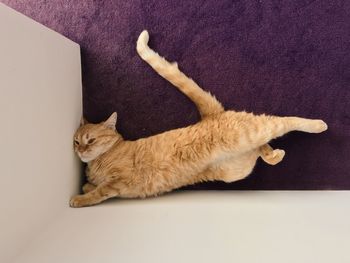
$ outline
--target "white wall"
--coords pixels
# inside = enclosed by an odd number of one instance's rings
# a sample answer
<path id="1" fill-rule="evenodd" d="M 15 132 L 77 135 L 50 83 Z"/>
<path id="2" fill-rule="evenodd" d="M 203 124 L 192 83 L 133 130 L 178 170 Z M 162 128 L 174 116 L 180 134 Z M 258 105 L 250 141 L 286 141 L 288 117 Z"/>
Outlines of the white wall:
<path id="1" fill-rule="evenodd" d="M 75 43 L 26 17 L 0 4 L 0 162 L 1 185 L 0 198 L 0 262 L 7 262 L 24 247 L 58 214 L 67 207 L 70 196 L 77 191 L 80 166 L 72 151 L 72 137 L 81 116 L 81 75 L 79 46 Z"/>

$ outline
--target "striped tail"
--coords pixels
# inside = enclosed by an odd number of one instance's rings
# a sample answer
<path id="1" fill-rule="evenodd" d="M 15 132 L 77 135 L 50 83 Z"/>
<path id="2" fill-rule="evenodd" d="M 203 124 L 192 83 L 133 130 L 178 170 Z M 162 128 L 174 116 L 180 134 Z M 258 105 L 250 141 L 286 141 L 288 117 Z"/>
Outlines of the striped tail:
<path id="1" fill-rule="evenodd" d="M 148 32 L 145 29 L 140 35 L 137 41 L 137 51 L 141 58 L 149 64 L 156 72 L 175 86 L 195 103 L 200 113 L 202 118 L 224 112 L 224 109 L 220 102 L 213 96 L 208 92 L 205 91 L 197 85 L 197 83 L 180 71 L 176 62 L 172 63 L 168 62 L 165 58 L 162 57 L 148 46 L 149 36 Z"/>

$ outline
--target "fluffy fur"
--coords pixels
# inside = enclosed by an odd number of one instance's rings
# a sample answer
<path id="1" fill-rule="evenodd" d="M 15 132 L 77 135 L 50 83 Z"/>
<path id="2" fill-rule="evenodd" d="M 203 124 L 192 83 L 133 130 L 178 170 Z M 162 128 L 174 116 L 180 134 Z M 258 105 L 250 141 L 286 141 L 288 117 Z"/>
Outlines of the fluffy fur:
<path id="1" fill-rule="evenodd" d="M 327 130 L 327 125 L 321 120 L 313 120 L 296 117 L 282 117 L 262 115 L 257 116 L 251 113 L 230 111 L 225 111 L 222 105 L 209 93 L 202 90 L 195 82 L 180 71 L 176 63 L 169 63 L 148 47 L 148 32 L 143 30 L 137 42 L 137 51 L 140 56 L 163 77 L 168 80 L 195 103 L 203 119 L 196 124 L 188 127 L 169 131 L 153 136 L 133 141 L 126 141 L 115 129 L 118 114 L 114 113 L 105 121 L 98 124 L 90 124 L 83 120 L 74 137 L 74 149 L 83 162 L 87 162 L 86 176 L 89 182 L 83 186 L 84 194 L 73 197 L 70 202 L 71 207 L 79 207 L 97 204 L 111 197 L 118 197 L 131 198 L 152 196 L 161 194 L 183 186 L 204 181 L 220 180 L 226 182 L 233 182 L 247 177 L 251 172 L 259 156 L 267 163 L 274 165 L 281 161 L 285 155 L 284 151 L 279 149 L 273 150 L 267 143 L 271 140 L 294 130 L 312 133 L 319 133 Z"/>

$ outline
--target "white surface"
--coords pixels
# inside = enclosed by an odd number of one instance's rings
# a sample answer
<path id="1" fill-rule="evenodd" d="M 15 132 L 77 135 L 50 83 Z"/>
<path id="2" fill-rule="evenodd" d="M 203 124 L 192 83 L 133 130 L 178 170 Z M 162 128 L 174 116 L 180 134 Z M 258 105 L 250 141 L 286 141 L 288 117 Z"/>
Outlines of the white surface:
<path id="1" fill-rule="evenodd" d="M 1 179 L 0 204 L 0 262 L 6 263 L 35 237 L 54 218 L 67 206 L 67 199 L 77 190 L 79 171 L 80 166 L 73 154 L 72 147 L 72 136 L 78 125 L 81 114 L 81 89 L 80 56 L 79 46 L 71 41 L 22 15 L 0 4 L 0 118 L 1 122 L 0 135 L 0 157 Z"/>
<path id="2" fill-rule="evenodd" d="M 20 263 L 73 263 L 82 262 L 86 263 L 145 262 L 159 263 L 186 262 L 254 262 L 293 263 L 328 262 L 346 263 L 350 262 L 349 246 L 350 242 L 350 192 L 257 192 L 213 192 L 177 193 L 147 200 L 112 200 L 98 206 L 77 209 L 68 208 L 48 226 L 39 235 L 15 262 Z"/>

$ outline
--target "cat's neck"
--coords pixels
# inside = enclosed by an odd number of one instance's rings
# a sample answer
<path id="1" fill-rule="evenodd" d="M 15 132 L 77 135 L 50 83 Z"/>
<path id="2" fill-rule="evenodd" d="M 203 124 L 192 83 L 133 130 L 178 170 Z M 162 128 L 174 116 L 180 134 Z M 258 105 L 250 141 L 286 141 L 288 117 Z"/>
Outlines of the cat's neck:
<path id="1" fill-rule="evenodd" d="M 102 158 L 106 155 L 113 149 L 120 146 L 124 141 L 123 137 L 121 135 L 117 134 L 116 135 L 116 136 L 110 140 L 110 142 L 98 156 L 94 159 L 88 162 L 88 165 Z"/>

